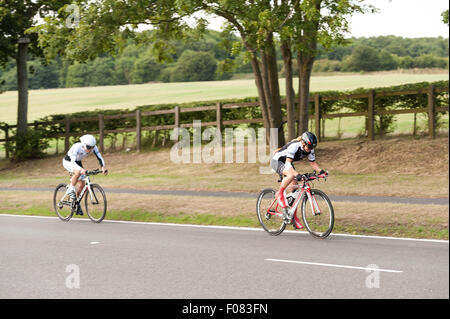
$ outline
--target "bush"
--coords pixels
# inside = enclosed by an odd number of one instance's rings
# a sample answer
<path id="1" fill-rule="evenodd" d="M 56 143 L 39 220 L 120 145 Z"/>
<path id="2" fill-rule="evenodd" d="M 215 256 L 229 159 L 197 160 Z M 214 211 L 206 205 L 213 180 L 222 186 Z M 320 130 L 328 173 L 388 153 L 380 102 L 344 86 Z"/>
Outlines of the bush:
<path id="1" fill-rule="evenodd" d="M 322 60 L 316 60 L 314 63 L 313 68 L 313 72 L 339 72 L 341 69 L 341 63 L 340 61 L 324 59 L 320 59 Z M 298 70 L 296 73 L 298 74 Z"/>
<path id="2" fill-rule="evenodd" d="M 44 122 L 55 121 L 60 121 L 66 118 L 76 118 L 93 117 L 93 121 L 79 121 L 71 123 L 70 129 L 72 133 L 96 132 L 99 128 L 98 114 L 111 115 L 130 113 L 137 110 L 145 111 L 172 110 L 176 106 L 183 108 L 189 108 L 203 106 L 215 106 L 218 101 L 224 104 L 258 102 L 257 96 L 243 99 L 215 100 L 185 103 L 150 105 L 139 106 L 132 110 L 124 109 L 87 111 L 69 114 L 58 114 L 45 117 L 39 120 Z M 424 93 L 411 95 L 389 96 L 376 96 L 376 111 L 383 110 L 423 108 L 427 105 L 427 95 L 425 90 Z M 332 100 L 322 99 L 320 106 L 324 114 L 347 112 L 366 112 L 368 106 L 367 97 L 348 100 Z M 223 109 L 223 120 L 253 119 L 262 117 L 260 106 L 233 109 Z M 437 88 L 448 88 L 449 81 L 425 82 L 375 89 L 375 93 L 382 92 L 401 91 L 423 89 L 433 85 Z M 214 107 L 212 110 L 181 113 L 180 124 L 192 124 L 192 120 L 200 120 L 204 122 L 216 122 L 216 112 Z M 156 115 L 154 116 L 143 116 L 141 120 L 142 127 L 170 125 L 174 125 L 174 113 Z M 382 136 L 392 131 L 395 127 L 395 116 L 389 115 L 375 116 L 375 128 L 378 135 Z M 136 124 L 135 116 L 117 119 L 108 119 L 105 123 L 105 130 L 114 130 L 135 128 Z M 324 91 L 318 92 L 322 97 L 346 94 L 365 94 L 370 90 L 361 88 L 350 91 Z M 54 134 L 64 132 L 64 122 L 47 125 L 45 133 Z M 436 93 L 436 107 L 448 106 L 448 92 Z M 436 113 L 436 120 L 437 126 L 442 125 L 442 119 L 443 113 Z M 261 127 L 263 123 L 254 123 L 247 126 L 254 128 Z M 312 99 L 310 113 L 314 113 L 314 103 Z M 238 127 L 238 123 L 229 127 Z M 284 106 L 281 111 L 285 113 Z M 161 129 L 158 134 L 163 134 Z M 312 96 L 316 92 L 311 92 Z M 152 136 L 157 133 L 153 132 Z"/>
<path id="3" fill-rule="evenodd" d="M 27 134 L 19 134 L 13 137 L 11 142 L 9 142 L 7 148 L 9 153 L 12 154 L 12 159 L 18 161 L 26 159 L 30 159 L 41 158 L 45 156 L 45 151 L 49 145 L 48 141 L 45 137 L 45 132 L 38 130 L 32 129 L 28 129 Z"/>
<path id="4" fill-rule="evenodd" d="M 447 62 L 445 58 L 436 57 L 431 55 L 422 55 L 414 59 L 414 66 L 418 68 L 446 68 L 448 65 L 448 60 Z"/>

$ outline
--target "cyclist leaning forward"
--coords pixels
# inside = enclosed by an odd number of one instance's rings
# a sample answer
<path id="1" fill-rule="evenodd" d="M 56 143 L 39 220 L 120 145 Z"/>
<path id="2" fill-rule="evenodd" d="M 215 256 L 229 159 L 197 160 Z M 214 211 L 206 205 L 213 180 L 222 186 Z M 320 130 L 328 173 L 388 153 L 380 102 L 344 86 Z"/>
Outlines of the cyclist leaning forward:
<path id="1" fill-rule="evenodd" d="M 277 150 L 271 160 L 270 166 L 275 172 L 284 177 L 281 183 L 280 188 L 276 195 L 278 203 L 283 209 L 287 208 L 286 200 L 284 194 L 285 189 L 290 185 L 294 185 L 297 181 L 296 178 L 299 174 L 295 169 L 293 165 L 293 161 L 298 161 L 306 157 L 307 157 L 312 168 L 322 174 L 327 172 L 322 170 L 316 161 L 314 149 L 317 145 L 317 138 L 312 132 L 304 132 L 303 134 Z"/>
<path id="2" fill-rule="evenodd" d="M 85 182 L 80 177 L 86 173 L 86 171 L 83 167 L 81 160 L 93 152 L 98 160 L 103 173 L 107 174 L 108 170 L 106 169 L 105 162 L 96 145 L 96 140 L 94 136 L 88 134 L 81 136 L 80 141 L 74 144 L 69 150 L 63 160 L 63 167 L 72 174 L 70 182 L 67 191 L 72 199 L 79 196 L 80 192 L 85 187 Z M 83 213 L 79 205 L 76 214 L 83 215 Z"/>

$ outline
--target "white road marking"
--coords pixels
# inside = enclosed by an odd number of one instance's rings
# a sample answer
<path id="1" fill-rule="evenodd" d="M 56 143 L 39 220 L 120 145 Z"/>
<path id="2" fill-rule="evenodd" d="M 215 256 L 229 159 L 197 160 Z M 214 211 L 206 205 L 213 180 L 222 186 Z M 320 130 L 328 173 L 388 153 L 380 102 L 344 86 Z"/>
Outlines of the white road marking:
<path id="1" fill-rule="evenodd" d="M 91 245 L 100 244 L 100 242 L 96 241 L 92 241 L 94 242 L 90 242 Z"/>
<path id="2" fill-rule="evenodd" d="M 304 264 L 309 265 L 322 266 L 340 268 L 354 269 L 363 270 L 386 272 L 397 273 L 401 273 L 404 271 L 399 270 L 395 270 L 376 268 L 361 267 L 342 265 L 333 264 L 317 263 L 311 262 L 295 261 L 291 260 L 273 259 L 264 259 L 267 261 L 281 262 L 288 263 Z"/>
<path id="3" fill-rule="evenodd" d="M 224 226 L 206 225 L 183 224 L 152 222 L 122 221 L 124 220 L 108 220 L 106 219 L 101 222 L 104 223 L 116 223 L 135 224 L 158 225 L 162 226 L 185 227 L 201 228 L 220 229 L 240 230 L 247 231 L 265 231 L 261 228 Z M 449 240 L 426 239 L 414 238 L 391 237 L 387 236 L 361 235 L 345 234 L 332 233 L 329 237 L 350 237 L 363 238 L 384 239 L 393 240 L 414 241 L 433 242 L 440 243 L 449 244 Z M 52 219 L 58 219 L 58 217 L 44 216 L 20 215 L 8 214 L 4 214 L 0 213 L 0 216 L 19 217 L 35 218 Z M 300 234 L 305 235 L 309 235 L 308 231 L 290 230 L 286 230 L 282 233 Z M 92 222 L 88 219 L 80 219 L 76 218 L 71 220 L 75 222 L 79 221 L 84 222 Z"/>

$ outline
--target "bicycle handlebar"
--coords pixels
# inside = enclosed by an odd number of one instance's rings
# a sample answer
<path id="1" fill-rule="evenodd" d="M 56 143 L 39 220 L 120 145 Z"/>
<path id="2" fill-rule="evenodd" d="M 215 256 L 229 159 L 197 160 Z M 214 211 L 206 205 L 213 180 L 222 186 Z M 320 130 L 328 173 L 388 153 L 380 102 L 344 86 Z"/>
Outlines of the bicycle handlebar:
<path id="1" fill-rule="evenodd" d="M 102 172 L 100 169 L 96 169 L 94 170 L 86 170 L 85 176 L 86 175 L 96 175 Z"/>
<path id="2" fill-rule="evenodd" d="M 328 176 L 328 172 L 327 172 L 317 175 L 316 171 L 312 172 L 314 173 L 299 174 L 296 176 L 296 180 L 299 181 L 303 180 L 305 182 L 315 180 L 321 178 L 325 178 Z"/>

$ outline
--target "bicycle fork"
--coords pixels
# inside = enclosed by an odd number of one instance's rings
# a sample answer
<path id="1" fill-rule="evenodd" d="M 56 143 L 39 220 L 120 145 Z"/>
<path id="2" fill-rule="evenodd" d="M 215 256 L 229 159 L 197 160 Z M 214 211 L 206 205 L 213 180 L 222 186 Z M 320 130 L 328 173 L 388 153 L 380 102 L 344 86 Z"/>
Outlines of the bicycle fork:
<path id="1" fill-rule="evenodd" d="M 321 212 L 320 211 L 319 207 L 315 198 L 315 196 L 313 196 L 311 192 L 311 188 L 309 187 L 305 189 L 307 195 L 311 208 L 313 216 L 320 215 Z"/>

